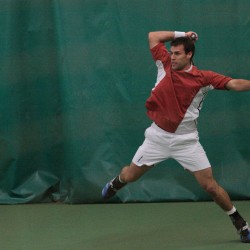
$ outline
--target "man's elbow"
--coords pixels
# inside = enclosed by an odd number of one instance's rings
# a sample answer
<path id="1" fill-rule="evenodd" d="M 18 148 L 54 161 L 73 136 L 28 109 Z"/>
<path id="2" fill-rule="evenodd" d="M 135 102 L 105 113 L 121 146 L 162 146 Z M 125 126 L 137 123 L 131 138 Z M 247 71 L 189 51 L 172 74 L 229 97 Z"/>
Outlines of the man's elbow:
<path id="1" fill-rule="evenodd" d="M 151 41 L 155 40 L 155 34 L 154 33 L 156 32 L 149 32 L 148 35 L 148 40 Z"/>
<path id="2" fill-rule="evenodd" d="M 149 32 L 148 35 L 149 44 L 150 48 L 152 48 L 158 44 L 159 43 L 159 39 L 156 33 L 157 32 Z"/>

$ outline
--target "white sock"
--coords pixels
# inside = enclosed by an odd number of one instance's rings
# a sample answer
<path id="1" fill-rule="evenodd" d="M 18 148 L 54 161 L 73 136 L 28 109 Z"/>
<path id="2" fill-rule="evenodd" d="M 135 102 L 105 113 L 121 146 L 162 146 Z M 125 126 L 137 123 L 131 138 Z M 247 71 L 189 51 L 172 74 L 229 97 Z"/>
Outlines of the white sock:
<path id="1" fill-rule="evenodd" d="M 120 182 L 123 183 L 127 183 L 123 181 L 122 181 L 120 177 L 120 174 L 119 177 L 118 177 Z"/>
<path id="2" fill-rule="evenodd" d="M 236 213 L 236 209 L 233 205 L 233 208 L 229 211 L 227 211 L 225 212 L 229 215 L 232 215 L 235 211 Z"/>

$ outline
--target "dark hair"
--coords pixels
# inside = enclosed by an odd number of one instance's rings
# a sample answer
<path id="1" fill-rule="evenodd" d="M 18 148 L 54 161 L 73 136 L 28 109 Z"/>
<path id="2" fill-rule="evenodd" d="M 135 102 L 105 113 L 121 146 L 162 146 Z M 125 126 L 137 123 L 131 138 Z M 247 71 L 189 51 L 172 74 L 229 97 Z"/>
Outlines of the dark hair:
<path id="1" fill-rule="evenodd" d="M 184 47 L 185 52 L 186 54 L 190 52 L 192 52 L 191 61 L 193 65 L 193 57 L 195 53 L 195 47 L 194 42 L 191 38 L 187 37 L 180 37 L 178 38 L 177 38 L 171 41 L 170 45 L 173 46 L 183 45 Z"/>

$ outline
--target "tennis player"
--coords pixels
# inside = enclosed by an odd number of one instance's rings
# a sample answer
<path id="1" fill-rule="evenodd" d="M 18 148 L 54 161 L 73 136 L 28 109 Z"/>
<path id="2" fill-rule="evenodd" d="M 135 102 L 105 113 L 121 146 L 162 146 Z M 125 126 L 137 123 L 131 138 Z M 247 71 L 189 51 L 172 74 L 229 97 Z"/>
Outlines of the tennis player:
<path id="1" fill-rule="evenodd" d="M 207 92 L 212 89 L 242 91 L 246 91 L 250 90 L 250 81 L 242 79 L 235 79 L 210 71 L 199 70 L 193 63 L 193 58 L 195 51 L 195 43 L 198 39 L 198 35 L 192 31 L 187 32 L 169 31 L 149 32 L 149 44 L 152 55 L 157 67 L 158 71 L 156 83 L 149 97 L 146 102 L 147 114 L 153 122 L 151 126 L 145 131 L 145 139 L 142 145 L 138 149 L 134 156 L 130 165 L 124 167 L 119 175 L 105 185 L 102 191 L 102 196 L 106 200 L 115 195 L 117 191 L 130 182 L 136 181 L 139 178 L 146 172 L 157 164 L 167 159 L 172 158 L 179 162 L 182 167 L 192 173 L 201 186 L 213 199 L 230 217 L 240 236 L 241 242 L 250 243 L 250 233 L 247 223 L 235 208 L 228 194 L 216 181 L 213 176 L 211 165 L 201 144 L 200 145 L 197 129 L 197 119 Z M 165 46 L 165 42 L 171 42 L 171 47 L 169 52 Z"/>

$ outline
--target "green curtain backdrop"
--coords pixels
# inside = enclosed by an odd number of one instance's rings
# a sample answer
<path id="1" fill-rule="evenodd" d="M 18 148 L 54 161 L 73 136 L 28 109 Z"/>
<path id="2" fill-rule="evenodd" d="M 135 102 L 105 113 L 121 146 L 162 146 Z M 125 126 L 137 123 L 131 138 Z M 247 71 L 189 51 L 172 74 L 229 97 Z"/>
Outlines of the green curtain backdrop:
<path id="1" fill-rule="evenodd" d="M 146 115 L 144 104 L 156 80 L 156 68 L 148 48 L 147 35 L 150 30 L 178 30 L 182 31 L 195 30 L 199 35 L 195 62 L 199 68 L 212 70 L 236 78 L 250 79 L 250 44 L 250 2 L 246 0 L 155 0 L 70 0 L 0 0 L 0 179 L 0 204 L 8 204 L 45 202 L 84 203 L 101 203 L 101 189 L 105 183 L 119 173 L 122 166 L 129 164 L 136 150 L 144 138 L 144 131 L 151 123 Z M 250 199 L 250 108 L 250 93 L 235 93 L 227 91 L 212 91 L 207 98 L 199 122 L 200 138 L 213 166 L 215 178 L 229 193 L 233 199 Z M 172 159 L 159 165 L 144 176 L 136 183 L 127 185 L 112 202 L 138 202 L 200 200 L 211 199 L 195 182 L 192 176 L 186 172 Z"/>

